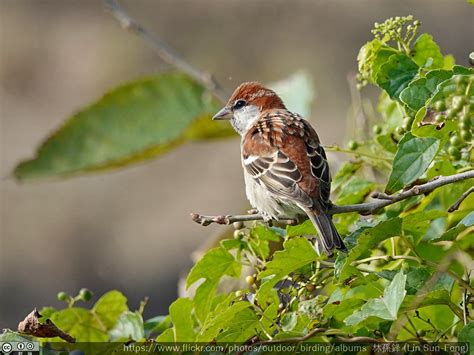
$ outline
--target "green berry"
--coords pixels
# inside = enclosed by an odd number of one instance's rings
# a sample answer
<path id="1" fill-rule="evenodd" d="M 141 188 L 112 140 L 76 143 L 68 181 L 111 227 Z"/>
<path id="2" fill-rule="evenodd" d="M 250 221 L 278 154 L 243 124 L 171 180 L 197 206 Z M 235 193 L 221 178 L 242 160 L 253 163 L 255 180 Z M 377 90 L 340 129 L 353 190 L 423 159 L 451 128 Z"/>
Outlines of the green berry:
<path id="1" fill-rule="evenodd" d="M 380 134 L 382 131 L 382 127 L 380 125 L 377 125 L 373 126 L 373 133 L 376 135 Z"/>
<path id="2" fill-rule="evenodd" d="M 235 297 L 241 297 L 243 294 L 242 290 L 237 290 L 239 291 L 235 291 Z"/>
<path id="3" fill-rule="evenodd" d="M 238 222 L 234 222 L 233 225 L 233 226 L 235 230 L 239 230 L 243 228 L 244 227 L 244 223 L 241 221 L 236 221 Z"/>
<path id="4" fill-rule="evenodd" d="M 452 119 L 456 116 L 457 112 L 451 108 L 450 108 L 446 110 L 446 115 L 448 119 Z"/>
<path id="5" fill-rule="evenodd" d="M 79 292 L 79 298 L 82 300 L 86 302 L 90 300 L 92 298 L 93 294 L 90 290 L 86 288 L 82 288 Z"/>
<path id="6" fill-rule="evenodd" d="M 441 123 L 445 121 L 445 119 L 444 115 L 440 114 L 436 114 L 434 117 L 435 122 L 437 123 Z"/>
<path id="7" fill-rule="evenodd" d="M 440 101 L 435 102 L 434 107 L 436 111 L 440 112 L 445 110 L 446 109 L 446 105 L 444 101 L 440 100 Z"/>
<path id="8" fill-rule="evenodd" d="M 418 330 L 417 333 L 419 337 L 424 337 L 426 335 L 426 331 L 422 329 L 420 330 Z"/>
<path id="9" fill-rule="evenodd" d="M 280 311 L 284 309 L 285 307 L 283 303 L 280 303 L 278 306 L 278 308 Z"/>
<path id="10" fill-rule="evenodd" d="M 454 135 L 450 138 L 450 142 L 452 146 L 456 147 L 460 147 L 463 143 L 463 142 L 459 136 L 458 135 Z"/>
<path id="11" fill-rule="evenodd" d="M 410 131 L 411 129 L 412 124 L 413 120 L 411 117 L 405 117 L 403 120 L 403 124 L 402 128 L 406 131 Z"/>
<path id="12" fill-rule="evenodd" d="M 470 128 L 470 124 L 469 122 L 459 121 L 458 126 L 460 130 L 469 130 Z"/>
<path id="13" fill-rule="evenodd" d="M 472 135 L 470 131 L 471 130 L 461 130 L 460 136 L 463 141 L 466 142 L 470 141 L 472 137 Z"/>
<path id="14" fill-rule="evenodd" d="M 315 287 L 314 284 L 308 284 L 305 286 L 307 291 L 311 292 L 314 291 Z"/>
<path id="15" fill-rule="evenodd" d="M 68 301 L 70 298 L 70 296 L 64 292 L 63 293 L 62 291 L 57 294 L 57 299 L 60 301 Z"/>
<path id="16" fill-rule="evenodd" d="M 448 152 L 451 156 L 453 159 L 458 160 L 461 158 L 461 154 L 459 150 L 456 147 L 452 146 L 450 148 L 449 146 Z"/>
<path id="17" fill-rule="evenodd" d="M 248 275 L 245 280 L 247 284 L 252 285 L 255 283 L 255 279 L 252 275 Z"/>
<path id="18" fill-rule="evenodd" d="M 467 79 L 466 77 L 461 75 L 458 75 L 454 77 L 454 81 L 457 85 L 461 85 L 466 83 Z"/>
<path id="19" fill-rule="evenodd" d="M 351 150 L 355 150 L 357 149 L 359 145 L 358 142 L 352 140 L 348 142 L 348 148 Z"/>
<path id="20" fill-rule="evenodd" d="M 469 125 L 471 120 L 471 116 L 467 110 L 461 114 L 460 117 L 460 121 L 461 121 Z"/>
<path id="21" fill-rule="evenodd" d="M 462 96 L 455 96 L 453 99 L 452 106 L 453 110 L 454 110 L 457 112 L 461 111 L 467 100 L 466 101 L 466 97 Z"/>
<path id="22" fill-rule="evenodd" d="M 233 235 L 235 239 L 240 240 L 242 240 L 244 236 L 244 234 L 242 230 L 234 230 L 234 231 Z"/>
<path id="23" fill-rule="evenodd" d="M 404 128 L 402 127 L 397 127 L 395 131 L 397 135 L 403 135 L 405 132 Z"/>

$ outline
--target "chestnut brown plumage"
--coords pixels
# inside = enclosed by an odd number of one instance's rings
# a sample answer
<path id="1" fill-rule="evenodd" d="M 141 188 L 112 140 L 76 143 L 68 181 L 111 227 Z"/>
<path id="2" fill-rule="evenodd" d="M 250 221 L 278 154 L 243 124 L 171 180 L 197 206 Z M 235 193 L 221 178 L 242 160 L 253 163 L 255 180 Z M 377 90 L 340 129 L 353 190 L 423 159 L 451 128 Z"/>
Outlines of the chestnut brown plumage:
<path id="1" fill-rule="evenodd" d="M 234 92 L 225 107 L 215 115 L 213 119 L 230 119 L 232 125 L 242 138 L 241 143 L 242 162 L 247 196 L 252 206 L 269 219 L 277 219 L 279 215 L 297 216 L 306 214 L 312 221 L 320 236 L 320 244 L 328 255 L 335 249 L 346 251 L 345 246 L 328 213 L 331 178 L 325 152 L 313 127 L 299 115 L 288 111 L 280 97 L 273 91 L 255 82 L 248 82 L 240 85 Z"/>

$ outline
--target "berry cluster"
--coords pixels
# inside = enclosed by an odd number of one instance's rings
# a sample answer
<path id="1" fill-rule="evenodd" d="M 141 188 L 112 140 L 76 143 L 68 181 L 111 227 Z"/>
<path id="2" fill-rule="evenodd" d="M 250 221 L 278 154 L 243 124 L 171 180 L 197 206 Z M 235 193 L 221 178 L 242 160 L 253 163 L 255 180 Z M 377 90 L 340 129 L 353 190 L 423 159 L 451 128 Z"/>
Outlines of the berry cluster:
<path id="1" fill-rule="evenodd" d="M 458 160 L 462 158 L 462 149 L 469 155 L 469 146 L 472 145 L 474 110 L 474 98 L 470 94 L 470 89 L 474 84 L 474 79 L 466 76 L 457 76 L 454 78 L 455 86 L 446 86 L 443 91 L 446 96 L 442 99 L 435 101 L 431 107 L 436 113 L 434 116 L 434 122 L 440 126 L 451 120 L 457 122 L 458 129 L 450 136 L 448 152 L 454 160 Z"/>
<path id="2" fill-rule="evenodd" d="M 417 20 L 413 21 L 413 16 L 409 15 L 404 17 L 393 17 L 388 19 L 382 23 L 375 23 L 374 28 L 372 32 L 376 38 L 385 43 L 391 40 L 397 42 L 399 49 L 403 49 L 408 53 L 410 44 L 414 38 L 421 23 Z"/>

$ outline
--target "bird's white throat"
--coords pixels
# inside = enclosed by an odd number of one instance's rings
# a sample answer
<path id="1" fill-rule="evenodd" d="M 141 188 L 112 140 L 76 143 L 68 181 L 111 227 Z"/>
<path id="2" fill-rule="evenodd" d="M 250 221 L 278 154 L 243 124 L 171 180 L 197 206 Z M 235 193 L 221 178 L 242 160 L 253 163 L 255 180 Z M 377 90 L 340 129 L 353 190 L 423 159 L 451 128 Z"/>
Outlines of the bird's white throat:
<path id="1" fill-rule="evenodd" d="M 256 106 L 252 105 L 248 105 L 234 111 L 233 116 L 231 120 L 231 123 L 234 128 L 240 135 L 244 135 L 247 131 L 258 119 L 260 115 L 260 109 Z"/>

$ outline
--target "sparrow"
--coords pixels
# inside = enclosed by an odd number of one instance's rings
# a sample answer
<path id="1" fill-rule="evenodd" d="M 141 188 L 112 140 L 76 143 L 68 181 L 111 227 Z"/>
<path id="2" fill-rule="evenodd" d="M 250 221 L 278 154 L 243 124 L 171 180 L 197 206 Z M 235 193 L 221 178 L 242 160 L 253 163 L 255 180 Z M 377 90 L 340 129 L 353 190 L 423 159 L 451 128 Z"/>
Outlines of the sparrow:
<path id="1" fill-rule="evenodd" d="M 319 242 L 326 254 L 332 255 L 334 248 L 346 252 L 347 250 L 329 215 L 331 178 L 326 155 L 314 128 L 298 114 L 290 112 L 276 93 L 256 82 L 246 82 L 237 87 L 226 105 L 214 115 L 213 120 L 229 120 L 234 129 L 241 137 L 241 158 L 247 197 L 250 203 L 267 221 L 283 215 L 295 218 L 306 215 L 311 220 L 319 234 Z"/>

